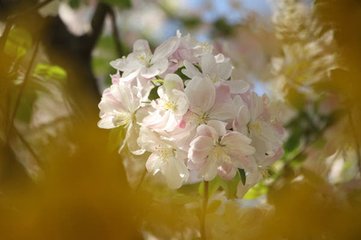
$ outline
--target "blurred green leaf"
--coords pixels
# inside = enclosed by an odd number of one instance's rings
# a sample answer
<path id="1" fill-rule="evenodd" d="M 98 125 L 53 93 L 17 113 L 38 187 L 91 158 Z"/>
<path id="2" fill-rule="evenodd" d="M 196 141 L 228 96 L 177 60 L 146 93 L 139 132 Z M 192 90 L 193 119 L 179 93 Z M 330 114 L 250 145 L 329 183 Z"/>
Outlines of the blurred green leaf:
<path id="1" fill-rule="evenodd" d="M 248 190 L 246 194 L 245 194 L 243 198 L 246 199 L 255 199 L 263 195 L 267 194 L 268 190 L 268 187 L 262 182 L 260 182 Z"/>
<path id="2" fill-rule="evenodd" d="M 14 58 L 14 59 L 23 57 L 31 47 L 32 45 L 32 39 L 30 34 L 25 30 L 21 28 L 15 27 L 10 30 L 10 31 L 4 47 L 4 52 L 8 55 Z"/>
<path id="3" fill-rule="evenodd" d="M 34 71 L 34 75 L 36 75 L 42 77 L 43 77 L 48 80 L 64 80 L 67 78 L 67 74 L 65 70 L 62 68 L 56 65 L 44 64 L 40 63 L 38 64 L 37 64 Z"/>
<path id="4" fill-rule="evenodd" d="M 71 7 L 75 9 L 79 7 L 81 2 L 81 0 L 69 0 L 68 3 Z"/>
<path id="5" fill-rule="evenodd" d="M 111 5 L 116 6 L 122 9 L 126 9 L 131 7 L 132 5 L 132 1 L 130 0 L 102 0 L 102 2 L 107 3 Z"/>

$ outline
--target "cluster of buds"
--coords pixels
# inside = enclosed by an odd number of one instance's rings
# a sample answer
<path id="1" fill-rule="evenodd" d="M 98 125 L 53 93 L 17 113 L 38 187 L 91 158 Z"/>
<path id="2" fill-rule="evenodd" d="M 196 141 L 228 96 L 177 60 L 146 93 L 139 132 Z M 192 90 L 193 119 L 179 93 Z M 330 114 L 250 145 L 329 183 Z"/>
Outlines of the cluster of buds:
<path id="1" fill-rule="evenodd" d="M 232 180 L 240 170 L 245 175 L 245 181 L 239 181 L 238 193 L 240 197 L 261 179 L 263 170 L 282 156 L 282 139 L 285 131 L 271 110 L 269 100 L 265 95 L 259 96 L 253 91 L 248 83 L 242 80 L 232 79 L 232 66 L 229 59 L 221 54 L 214 54 L 212 46 L 195 40 L 188 35 L 183 37 L 179 33 L 160 45 L 152 52 L 147 41 L 138 39 L 134 44 L 133 51 L 127 56 L 111 62 L 111 66 L 118 70 L 112 77 L 112 85 L 104 91 L 100 105 L 100 116 L 99 127 L 108 129 L 122 127 L 126 132 L 123 143 L 119 144 L 121 152 L 125 147 L 134 155 L 147 155 L 146 170 L 152 174 L 161 174 L 169 187 L 175 189 L 191 182 L 210 181 L 218 176 L 226 180 Z"/>

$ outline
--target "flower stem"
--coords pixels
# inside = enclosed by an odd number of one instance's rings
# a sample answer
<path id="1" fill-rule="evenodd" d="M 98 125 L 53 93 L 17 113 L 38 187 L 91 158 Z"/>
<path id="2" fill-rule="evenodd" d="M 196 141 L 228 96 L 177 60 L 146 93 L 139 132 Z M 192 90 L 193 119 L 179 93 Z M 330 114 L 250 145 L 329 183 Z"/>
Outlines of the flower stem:
<path id="1" fill-rule="evenodd" d="M 206 218 L 208 203 L 209 196 L 208 189 L 208 181 L 203 181 L 204 185 L 204 190 L 203 199 L 202 210 L 200 220 L 200 230 L 201 238 L 202 240 L 206 240 Z"/>

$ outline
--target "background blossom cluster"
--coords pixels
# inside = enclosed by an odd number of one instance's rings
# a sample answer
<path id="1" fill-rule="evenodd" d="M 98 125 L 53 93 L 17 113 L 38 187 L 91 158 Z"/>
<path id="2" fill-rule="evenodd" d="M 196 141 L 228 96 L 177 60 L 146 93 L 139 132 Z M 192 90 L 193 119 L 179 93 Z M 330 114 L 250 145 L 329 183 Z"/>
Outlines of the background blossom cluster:
<path id="1" fill-rule="evenodd" d="M 146 40 L 137 40 L 133 46 L 133 52 L 126 56 L 111 62 L 111 66 L 118 71 L 112 77 L 112 85 L 104 91 L 99 105 L 100 115 L 99 127 L 108 129 L 121 127 L 126 130 L 124 141 L 120 146 L 120 152 L 126 148 L 135 156 L 146 155 L 146 170 L 152 174 L 161 174 L 169 187 L 176 189 L 185 184 L 201 181 L 210 181 L 218 176 L 226 180 L 232 180 L 241 170 L 246 180 L 238 182 L 238 196 L 242 196 L 247 190 L 261 179 L 265 169 L 282 156 L 282 142 L 284 130 L 272 108 L 268 98 L 255 93 L 246 81 L 232 78 L 232 65 L 229 59 L 221 54 L 215 54 L 212 46 L 195 40 L 189 35 L 183 36 L 179 33 L 164 42 L 152 52 Z"/>

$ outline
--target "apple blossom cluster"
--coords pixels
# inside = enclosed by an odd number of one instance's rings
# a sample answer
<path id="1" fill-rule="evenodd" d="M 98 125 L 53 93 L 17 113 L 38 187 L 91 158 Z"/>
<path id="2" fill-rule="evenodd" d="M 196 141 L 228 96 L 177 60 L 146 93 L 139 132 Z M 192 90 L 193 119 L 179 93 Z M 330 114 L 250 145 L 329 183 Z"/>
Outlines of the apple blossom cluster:
<path id="1" fill-rule="evenodd" d="M 212 181 L 217 175 L 226 180 L 232 180 L 240 169 L 246 174 L 246 181 L 240 181 L 238 189 L 239 196 L 261 179 L 263 170 L 282 156 L 282 139 L 284 132 L 283 127 L 270 110 L 268 97 L 255 94 L 247 82 L 231 78 L 232 66 L 229 59 L 221 54 L 213 54 L 212 46 L 195 40 L 188 35 L 183 37 L 179 33 L 160 45 L 152 52 L 147 41 L 138 39 L 134 44 L 133 51 L 127 56 L 110 62 L 111 66 L 118 71 L 112 77 L 112 85 L 104 91 L 99 106 L 101 119 L 98 123 L 98 127 L 108 129 L 121 127 L 126 130 L 125 138 L 120 147 L 120 151 L 126 148 L 134 155 L 147 155 L 146 168 L 150 174 L 161 174 L 170 188 L 178 188 L 187 183 L 201 181 Z"/>

